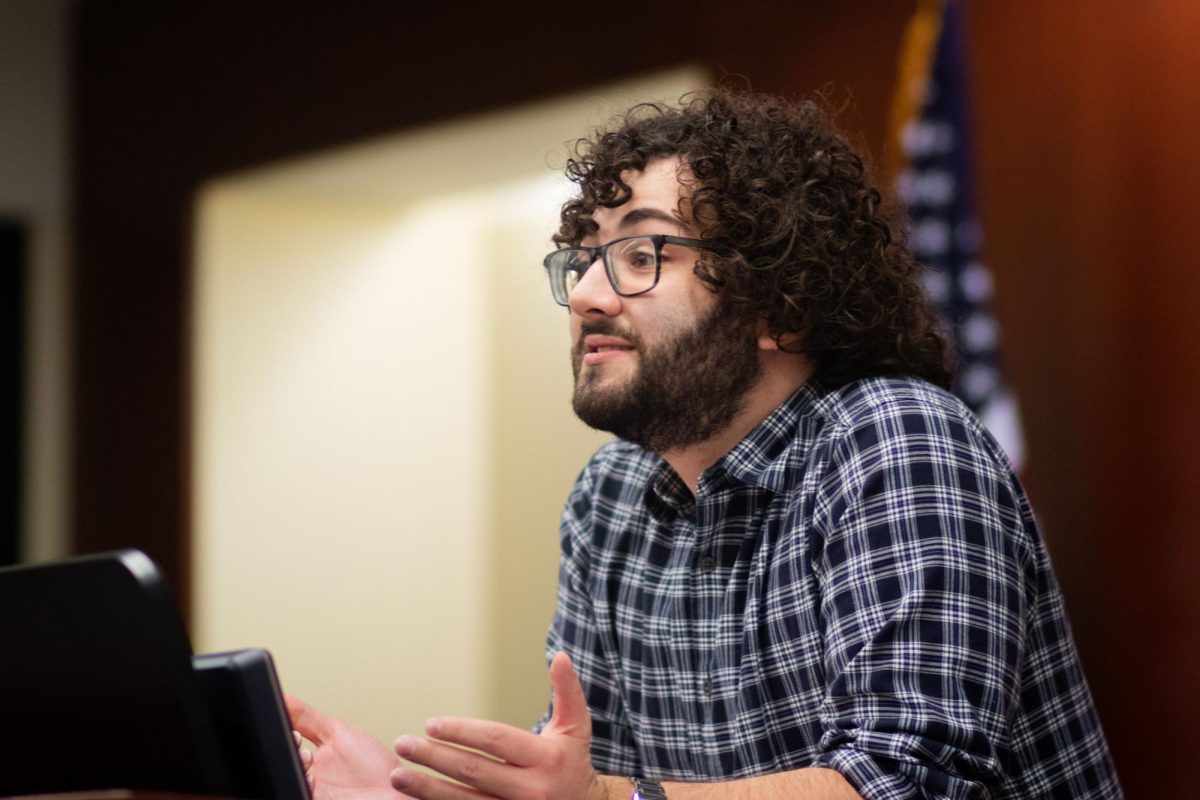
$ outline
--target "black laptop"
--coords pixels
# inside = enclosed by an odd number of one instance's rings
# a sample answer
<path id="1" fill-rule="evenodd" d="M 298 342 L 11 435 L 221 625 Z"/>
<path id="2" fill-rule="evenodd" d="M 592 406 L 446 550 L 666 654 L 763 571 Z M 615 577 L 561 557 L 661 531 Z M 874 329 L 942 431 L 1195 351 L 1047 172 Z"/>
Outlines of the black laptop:
<path id="1" fill-rule="evenodd" d="M 127 550 L 48 564 L 0 569 L 0 763 L 0 796 L 118 788 L 218 795 L 265 800 L 310 800 L 271 658 L 263 649 L 194 657 L 176 608 L 154 563 L 140 551 Z"/>

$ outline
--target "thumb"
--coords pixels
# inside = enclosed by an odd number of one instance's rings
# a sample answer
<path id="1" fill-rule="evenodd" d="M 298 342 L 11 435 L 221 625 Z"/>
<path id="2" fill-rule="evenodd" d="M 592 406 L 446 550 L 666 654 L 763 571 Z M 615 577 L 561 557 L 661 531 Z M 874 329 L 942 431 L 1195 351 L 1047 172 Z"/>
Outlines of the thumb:
<path id="1" fill-rule="evenodd" d="M 582 686 L 574 670 L 569 657 L 564 651 L 559 651 L 553 658 L 550 668 L 550 679 L 552 690 L 553 714 L 548 726 L 557 732 L 591 739 L 591 720 Z"/>
<path id="2" fill-rule="evenodd" d="M 316 745 L 320 746 L 331 737 L 336 722 L 335 718 L 313 707 L 296 697 L 285 693 L 284 698 L 287 709 L 293 728 Z"/>

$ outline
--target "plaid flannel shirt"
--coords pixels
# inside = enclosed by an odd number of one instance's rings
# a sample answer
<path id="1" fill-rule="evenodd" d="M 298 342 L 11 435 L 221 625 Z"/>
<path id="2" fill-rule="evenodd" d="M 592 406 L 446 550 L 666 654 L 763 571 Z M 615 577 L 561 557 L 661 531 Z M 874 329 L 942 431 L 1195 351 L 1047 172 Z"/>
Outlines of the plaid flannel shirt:
<path id="1" fill-rule="evenodd" d="M 725 780 L 818 765 L 838 769 L 867 800 L 916 797 L 963 798 L 1120 797 L 1121 791 L 1070 633 L 1060 593 L 1027 500 L 999 447 L 958 399 L 917 380 L 877 378 L 826 391 L 812 384 L 803 387 L 701 477 L 695 497 L 660 457 L 622 440 L 602 446 L 581 474 L 563 512 L 558 602 L 548 641 L 549 654 L 563 648 L 571 655 L 586 693 L 595 728 L 591 754 L 598 772 L 685 781 Z"/>

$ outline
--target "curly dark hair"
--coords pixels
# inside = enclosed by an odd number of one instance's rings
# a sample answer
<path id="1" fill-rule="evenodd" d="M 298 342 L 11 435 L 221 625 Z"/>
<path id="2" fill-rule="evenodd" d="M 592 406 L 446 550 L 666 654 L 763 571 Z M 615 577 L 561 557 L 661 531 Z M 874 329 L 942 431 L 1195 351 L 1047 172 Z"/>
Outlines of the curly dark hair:
<path id="1" fill-rule="evenodd" d="M 727 88 L 683 96 L 678 106 L 649 103 L 632 107 L 614 128 L 577 141 L 565 168 L 569 178 L 580 186 L 580 195 L 564 204 L 555 243 L 572 247 L 597 229 L 591 213 L 598 207 L 615 208 L 628 200 L 631 190 L 620 178 L 625 170 L 641 171 L 655 158 L 677 155 L 690 173 L 690 191 L 676 212 L 716 248 L 695 267 L 697 276 L 710 283 L 739 318 L 763 320 L 781 347 L 793 341 L 813 365 L 815 380 L 834 387 L 865 376 L 912 375 L 948 388 L 951 377 L 951 353 L 937 317 L 920 286 L 921 267 L 905 247 L 903 224 L 883 205 L 880 192 L 872 185 L 863 161 L 816 101 L 799 102 Z"/>

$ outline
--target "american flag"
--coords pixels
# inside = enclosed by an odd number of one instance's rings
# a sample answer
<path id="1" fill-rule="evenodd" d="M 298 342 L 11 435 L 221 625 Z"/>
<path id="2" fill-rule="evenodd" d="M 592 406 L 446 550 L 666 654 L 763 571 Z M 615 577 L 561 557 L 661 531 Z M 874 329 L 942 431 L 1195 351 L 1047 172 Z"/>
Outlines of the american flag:
<path id="1" fill-rule="evenodd" d="M 1024 464 L 1024 442 L 1016 398 L 1004 379 L 999 350 L 999 327 L 991 307 L 993 285 L 991 272 L 981 258 L 983 233 L 974 208 L 962 26 L 958 0 L 921 0 L 906 36 L 893 115 L 892 153 L 901 157 L 893 164 L 897 193 L 907 209 L 911 223 L 909 245 L 919 260 L 931 268 L 926 274 L 926 290 L 950 326 L 960 359 L 952 390 L 967 403 L 1001 444 L 1018 472 Z"/>

